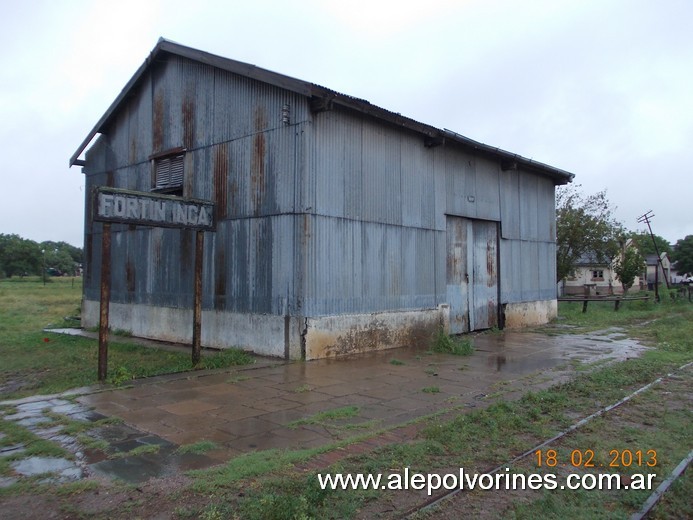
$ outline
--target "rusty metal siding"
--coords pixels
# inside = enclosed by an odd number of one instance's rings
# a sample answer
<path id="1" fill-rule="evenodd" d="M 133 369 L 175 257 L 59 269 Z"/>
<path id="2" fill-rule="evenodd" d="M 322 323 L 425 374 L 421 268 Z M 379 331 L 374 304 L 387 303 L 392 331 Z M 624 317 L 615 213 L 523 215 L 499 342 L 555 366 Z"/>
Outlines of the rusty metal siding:
<path id="1" fill-rule="evenodd" d="M 497 163 L 483 158 L 477 157 L 451 146 L 444 149 L 442 154 L 444 159 L 447 191 L 446 212 L 450 214 L 483 220 L 499 221 L 501 217 L 500 206 L 499 175 L 499 167 Z"/>
<path id="2" fill-rule="evenodd" d="M 210 235 L 206 243 L 204 276 L 203 281 L 203 307 L 224 311 L 248 313 L 281 314 L 295 310 L 295 302 L 291 300 L 294 286 L 293 265 L 294 242 L 296 215 L 283 215 L 263 218 L 228 220 L 219 224 L 216 233 Z"/>
<path id="3" fill-rule="evenodd" d="M 306 197 L 304 206 L 316 214 L 357 219 L 361 219 L 363 213 L 362 206 L 362 146 L 363 132 L 361 119 L 346 113 L 335 111 L 329 111 L 318 114 L 314 117 L 311 134 L 314 144 L 310 158 L 310 166 Z"/>
<path id="4" fill-rule="evenodd" d="M 443 149 L 443 156 L 447 188 L 446 213 L 465 217 L 476 218 L 477 214 L 476 207 L 474 203 L 476 195 L 476 159 L 464 152 L 456 148 L 452 147 Z"/>
<path id="5" fill-rule="evenodd" d="M 416 227 L 433 228 L 435 224 L 435 192 L 431 189 L 434 184 L 434 152 L 424 147 L 420 136 L 338 110 L 316 114 L 313 125 L 314 147 L 311 163 L 309 183 L 313 186 L 308 192 L 305 206 L 317 214 L 390 224 Z"/>
<path id="6" fill-rule="evenodd" d="M 398 133 L 382 125 L 365 120 L 363 126 L 361 182 L 362 190 L 362 219 L 371 222 L 377 222 L 389 224 L 402 224 L 401 187 L 401 141 Z"/>
<path id="7" fill-rule="evenodd" d="M 107 131 L 107 141 L 112 160 L 108 167 L 113 170 L 118 170 L 128 166 L 147 162 L 148 157 L 151 153 L 151 141 L 152 137 L 151 126 L 151 83 L 148 78 L 137 90 L 132 91 L 131 96 Z"/>
<path id="8" fill-rule="evenodd" d="M 500 172 L 500 202 L 501 224 L 501 237 L 505 239 L 519 239 L 521 235 L 520 230 L 520 187 L 519 172 L 516 170 L 509 170 Z"/>
<path id="9" fill-rule="evenodd" d="M 419 136 L 404 132 L 401 137 L 401 190 L 402 224 L 407 226 L 430 229 L 435 229 L 436 202 L 435 179 L 435 170 L 434 165 L 435 157 L 433 149 L 424 147 Z"/>
<path id="10" fill-rule="evenodd" d="M 445 189 L 436 191 L 435 151 L 424 147 L 422 138 L 411 133 L 339 110 L 316 114 L 310 127 L 306 129 L 314 146 L 310 154 L 302 207 L 312 215 L 304 217 L 302 253 L 305 257 L 302 277 L 305 288 L 304 311 L 307 315 L 320 316 L 343 313 L 362 313 L 401 309 L 431 308 L 445 300 L 436 287 L 442 286 L 436 254 L 438 247 L 435 228 L 437 215 L 445 206 L 435 197 Z"/>
<path id="11" fill-rule="evenodd" d="M 502 172 L 501 183 L 502 238 L 500 243 L 501 297 L 502 302 L 522 302 L 552 299 L 556 297 L 555 284 L 555 223 L 554 190 L 553 182 L 549 179 L 523 171 Z"/>
<path id="12" fill-rule="evenodd" d="M 555 242 L 555 188 L 552 181 L 544 177 L 537 177 L 538 185 L 538 228 L 537 239 L 546 242 Z"/>
<path id="13" fill-rule="evenodd" d="M 519 179 L 520 191 L 520 212 L 519 216 L 520 222 L 520 238 L 526 240 L 535 240 L 539 239 L 538 230 L 539 209 L 538 206 L 539 202 L 538 189 L 538 179 L 536 175 L 521 172 Z"/>
<path id="14" fill-rule="evenodd" d="M 501 302 L 515 302 L 554 298 L 553 181 L 522 171 L 501 172 L 498 164 L 453 145 L 425 148 L 421 135 L 339 109 L 313 115 L 308 111 L 308 98 L 179 57 L 170 57 L 154 65 L 137 92 L 117 116 L 108 135 L 101 137 L 87 153 L 87 187 L 104 184 L 141 191 L 151 189 L 151 153 L 178 147 L 186 147 L 184 195 L 216 202 L 217 232 L 206 235 L 202 308 L 238 313 L 313 316 L 431 308 L 448 301 L 446 214 L 474 220 L 482 247 L 473 258 L 477 271 L 492 265 L 484 287 L 494 290 L 487 280 L 500 273 Z M 195 242 L 192 232 L 113 225 L 112 301 L 172 307 L 191 307 Z M 101 224 L 89 222 L 84 232 L 87 261 L 84 296 L 97 301 L 101 242 Z M 486 300 L 476 312 L 485 325 L 492 325 L 494 298 L 477 291 Z M 488 244 L 490 239 L 499 240 L 499 264 L 490 264 L 482 252 L 496 254 Z M 495 238 L 500 220 L 501 239 Z"/>
<path id="15" fill-rule="evenodd" d="M 304 279 L 305 289 L 305 314 L 312 316 L 319 316 L 343 313 L 363 313 L 399 309 L 433 308 L 437 303 L 435 269 L 435 238 L 434 231 L 313 215 L 304 217 L 304 230 L 306 238 L 306 258 Z"/>
<path id="16" fill-rule="evenodd" d="M 556 298 L 555 279 L 556 274 L 555 259 L 555 243 L 542 241 L 531 241 L 502 239 L 500 243 L 501 291 L 501 301 L 505 303 L 510 302 L 522 302 L 552 299 Z"/>
<path id="17" fill-rule="evenodd" d="M 500 221 L 500 207 L 499 174 L 500 168 L 498 162 L 491 161 L 486 159 L 480 159 L 476 161 L 476 189 L 474 205 L 476 206 L 476 217 L 483 220 Z"/>

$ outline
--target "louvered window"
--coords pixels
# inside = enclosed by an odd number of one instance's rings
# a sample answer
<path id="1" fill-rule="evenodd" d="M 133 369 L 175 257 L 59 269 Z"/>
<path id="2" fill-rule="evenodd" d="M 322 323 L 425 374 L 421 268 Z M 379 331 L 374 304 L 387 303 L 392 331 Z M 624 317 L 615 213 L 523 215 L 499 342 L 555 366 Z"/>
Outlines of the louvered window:
<path id="1" fill-rule="evenodd" d="M 155 183 L 154 190 L 161 192 L 182 195 L 184 175 L 184 154 L 170 155 L 172 156 L 161 157 L 154 160 L 155 178 Z"/>

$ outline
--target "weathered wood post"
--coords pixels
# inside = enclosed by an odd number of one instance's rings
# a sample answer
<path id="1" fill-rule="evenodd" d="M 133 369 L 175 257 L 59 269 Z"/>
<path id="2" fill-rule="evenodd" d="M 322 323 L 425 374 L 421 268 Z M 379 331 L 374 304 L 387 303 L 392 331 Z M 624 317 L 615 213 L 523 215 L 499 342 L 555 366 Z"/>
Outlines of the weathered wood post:
<path id="1" fill-rule="evenodd" d="M 111 226 L 110 222 L 103 222 L 102 238 L 100 292 L 100 311 L 99 334 L 98 369 L 98 380 L 102 382 L 106 380 L 107 376 L 108 342 L 110 290 L 111 280 L 110 272 L 111 268 Z"/>
<path id="2" fill-rule="evenodd" d="M 202 291 L 202 273 L 203 261 L 204 239 L 204 231 L 199 229 L 196 233 L 196 245 L 195 258 L 194 281 L 193 323 L 192 354 L 192 365 L 195 366 L 200 362 L 201 356 L 201 323 Z"/>
<path id="3" fill-rule="evenodd" d="M 210 202 L 174 196 L 124 190 L 101 186 L 94 189 L 93 208 L 93 220 L 103 222 L 100 311 L 98 376 L 100 381 L 105 381 L 107 374 L 107 352 L 108 342 L 111 253 L 111 222 L 134 225 L 196 230 L 196 248 L 194 270 L 193 320 L 192 345 L 192 366 L 200 363 L 201 355 L 202 280 L 204 241 L 204 232 L 215 230 L 214 213 L 214 204 Z"/>

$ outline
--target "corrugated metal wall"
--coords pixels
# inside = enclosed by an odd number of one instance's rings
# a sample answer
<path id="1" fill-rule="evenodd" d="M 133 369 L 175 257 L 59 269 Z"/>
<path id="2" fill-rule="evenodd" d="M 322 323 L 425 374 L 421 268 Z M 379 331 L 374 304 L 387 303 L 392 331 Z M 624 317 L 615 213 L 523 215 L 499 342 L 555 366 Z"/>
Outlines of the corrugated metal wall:
<path id="1" fill-rule="evenodd" d="M 501 303 L 555 298 L 554 189 L 552 180 L 527 172 L 501 171 L 498 161 L 477 156 L 455 144 L 426 148 L 421 135 L 340 108 L 311 115 L 307 98 L 176 56 L 154 64 L 109 129 L 87 153 L 87 193 L 97 184 L 148 192 L 152 185 L 150 155 L 179 147 L 186 147 L 184 195 L 216 202 L 217 231 L 206 235 L 202 307 L 233 312 L 309 316 L 430 308 L 446 302 L 446 214 L 500 224 L 499 253 Z M 113 224 L 112 301 L 190 307 L 192 299 L 193 232 L 143 228 Z M 101 224 L 92 222 L 87 214 L 85 296 L 98 300 Z"/>
<path id="2" fill-rule="evenodd" d="M 173 57 L 154 65 L 151 74 L 146 76 L 108 131 L 87 153 L 87 194 L 94 185 L 103 185 L 148 192 L 152 186 L 150 155 L 179 147 L 186 148 L 184 196 L 216 201 L 217 232 L 206 234 L 203 288 L 203 307 L 236 312 L 285 314 L 296 311 L 295 235 L 298 231 L 295 211 L 300 183 L 296 181 L 296 169 L 301 166 L 304 129 L 308 115 L 307 100 L 288 92 L 178 57 Z M 192 303 L 192 269 L 194 261 L 194 232 L 171 229 L 156 229 L 112 224 L 112 301 L 189 308 Z M 88 263 L 84 295 L 90 299 L 97 299 L 100 273 L 101 225 L 87 218 L 86 239 Z"/>

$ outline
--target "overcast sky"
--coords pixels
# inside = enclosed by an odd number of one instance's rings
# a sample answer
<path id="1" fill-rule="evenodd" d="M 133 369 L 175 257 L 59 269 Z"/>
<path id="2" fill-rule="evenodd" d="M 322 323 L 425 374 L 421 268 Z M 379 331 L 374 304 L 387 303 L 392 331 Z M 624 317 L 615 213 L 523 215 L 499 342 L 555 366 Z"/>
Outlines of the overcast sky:
<path id="1" fill-rule="evenodd" d="M 693 28 L 693 0 L 519 0 L 515 1 L 463 0 L 236 1 L 170 1 L 166 0 L 72 1 L 4 0 L 0 25 L 0 138 L 3 148 L 0 233 L 15 233 L 35 241 L 55 240 L 83 246 L 84 179 L 79 167 L 67 168 L 68 160 L 161 37 L 331 88 L 421 121 L 574 173 L 586 195 L 605 189 L 627 229 L 641 230 L 636 217 L 652 209 L 654 232 L 673 242 L 693 233 Z"/>

